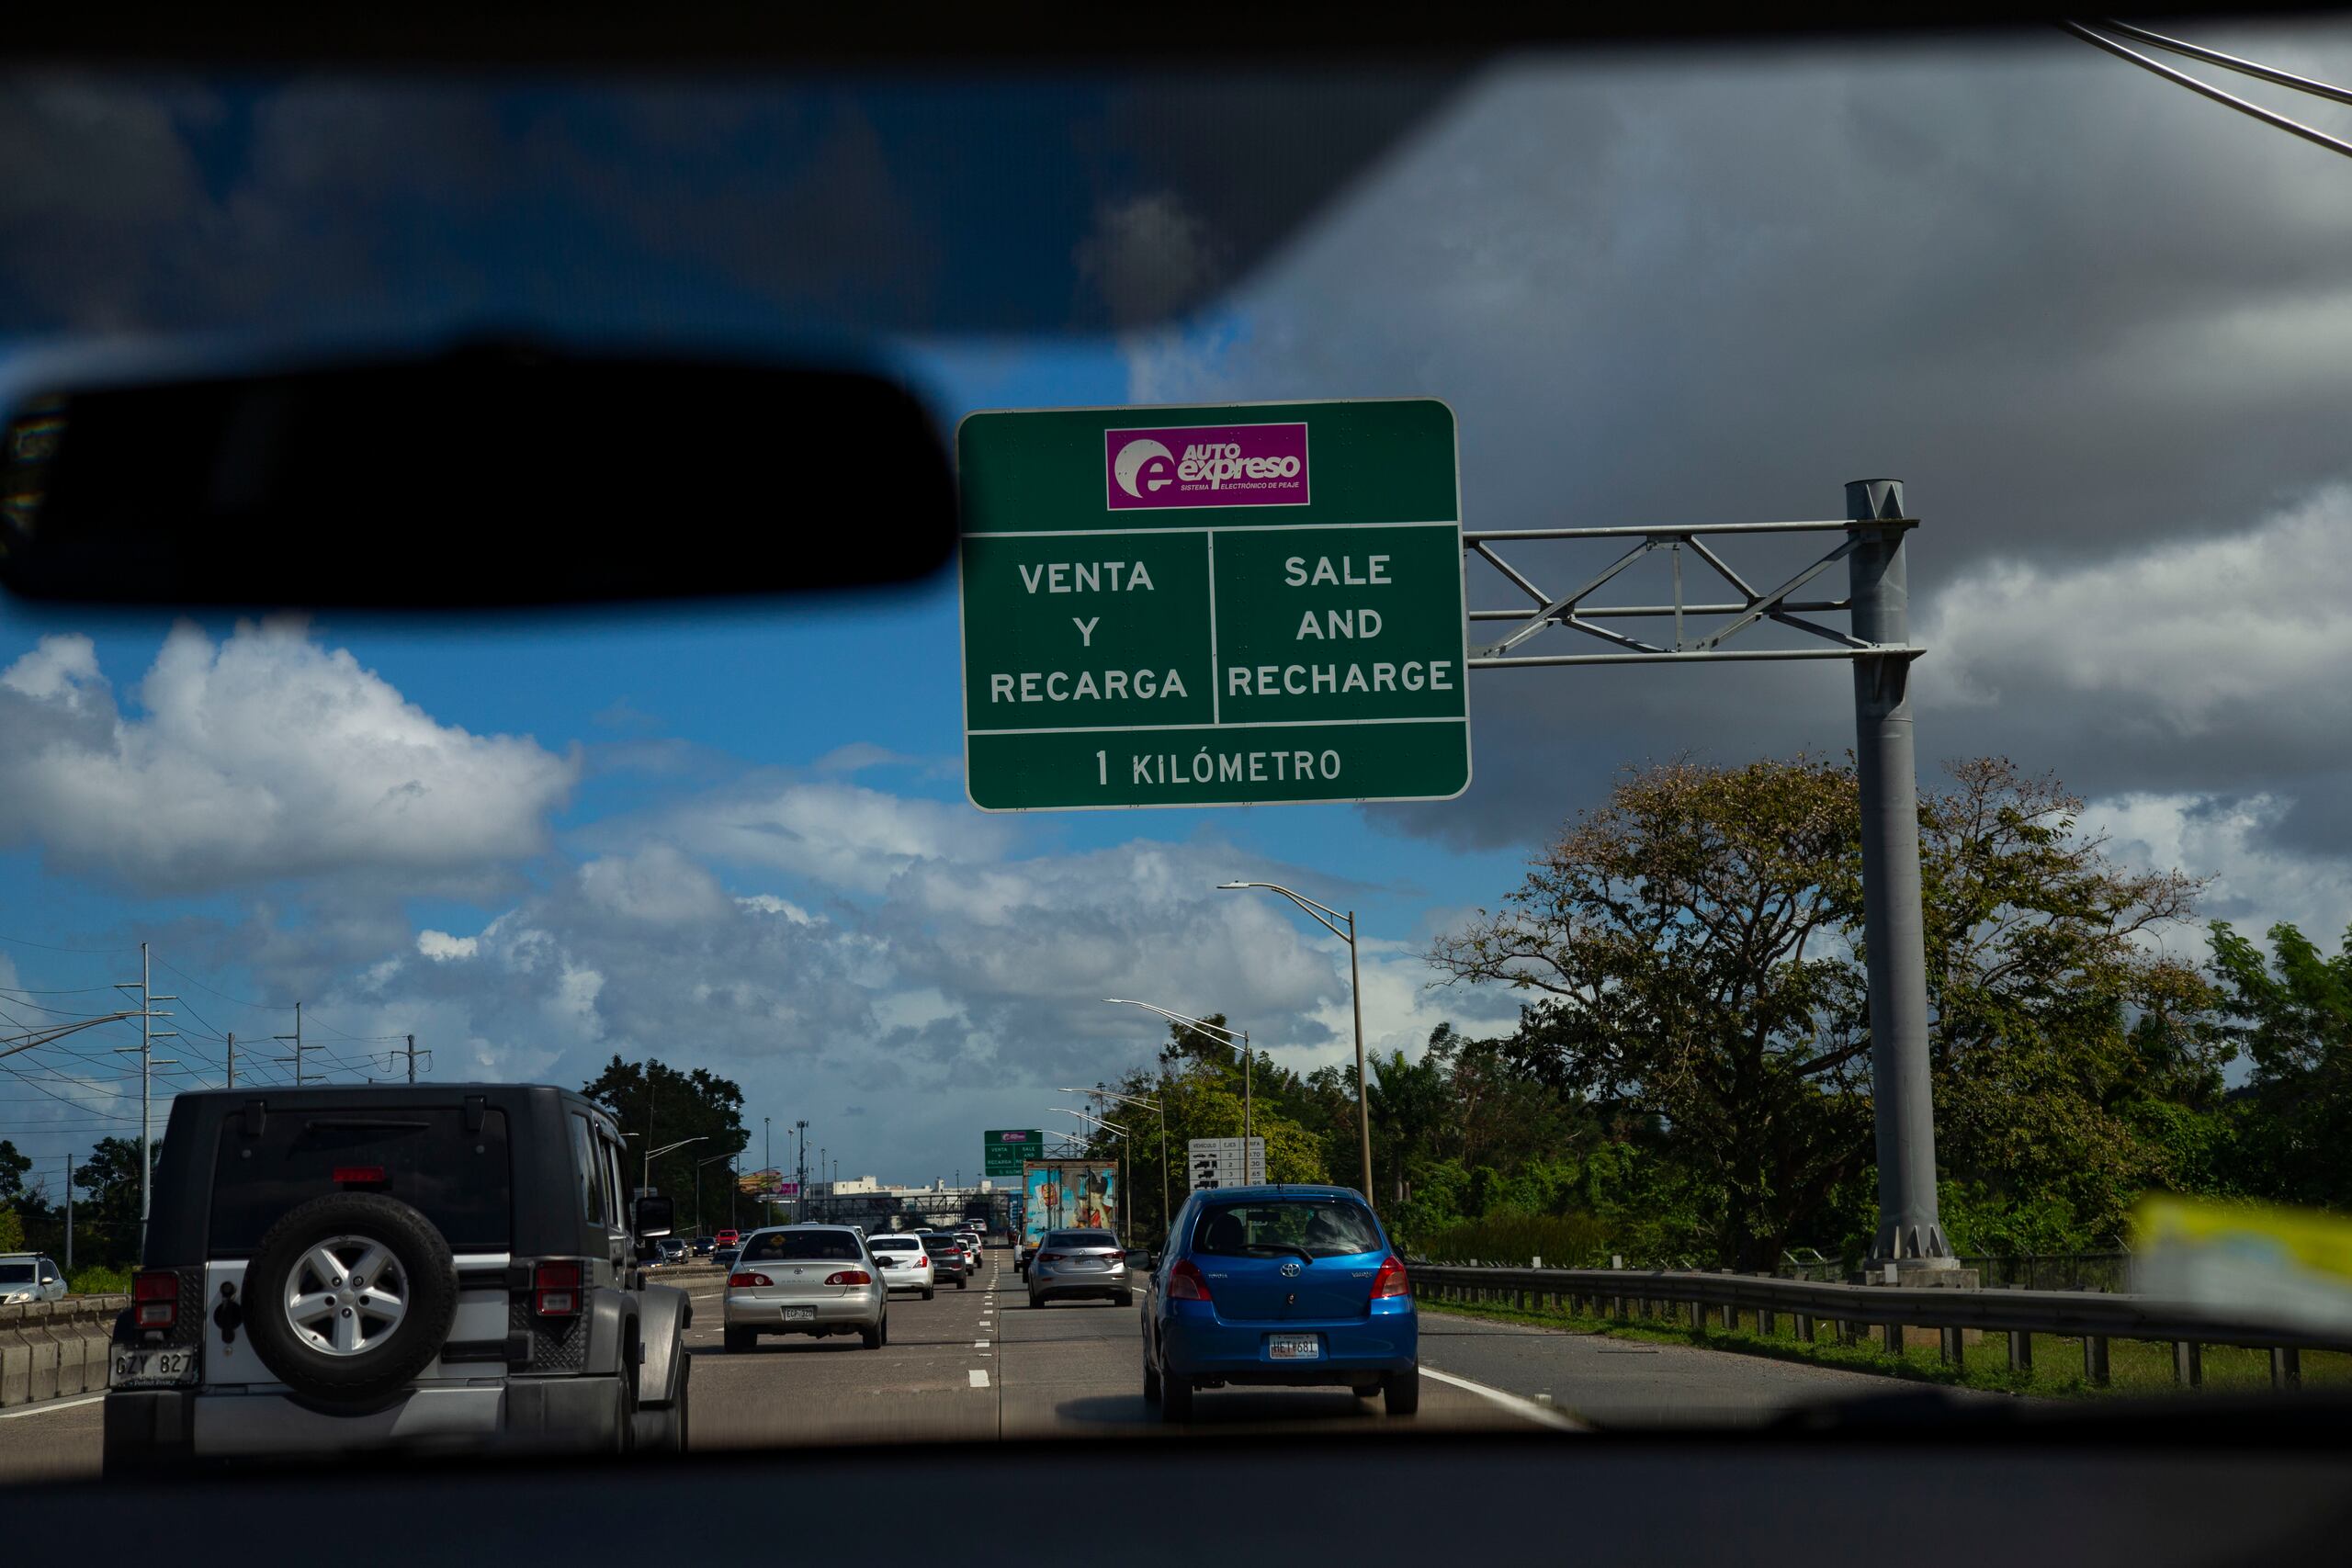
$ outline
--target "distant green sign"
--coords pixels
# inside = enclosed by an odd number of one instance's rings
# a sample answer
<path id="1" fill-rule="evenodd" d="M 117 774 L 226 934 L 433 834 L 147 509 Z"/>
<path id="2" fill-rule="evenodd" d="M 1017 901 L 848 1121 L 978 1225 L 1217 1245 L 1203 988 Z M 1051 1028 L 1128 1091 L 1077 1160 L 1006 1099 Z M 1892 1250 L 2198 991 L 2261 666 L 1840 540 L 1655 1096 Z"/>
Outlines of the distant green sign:
<path id="1" fill-rule="evenodd" d="M 1042 1157 L 1044 1145 L 1042 1133 L 1037 1130 L 990 1130 L 986 1133 L 982 1172 L 983 1176 L 1021 1176 L 1025 1161 Z"/>
<path id="2" fill-rule="evenodd" d="M 967 779 L 971 800 L 990 810 L 1452 798 L 1471 777 L 1455 421 L 1434 399 L 1171 408 L 978 412 L 958 427 Z"/>

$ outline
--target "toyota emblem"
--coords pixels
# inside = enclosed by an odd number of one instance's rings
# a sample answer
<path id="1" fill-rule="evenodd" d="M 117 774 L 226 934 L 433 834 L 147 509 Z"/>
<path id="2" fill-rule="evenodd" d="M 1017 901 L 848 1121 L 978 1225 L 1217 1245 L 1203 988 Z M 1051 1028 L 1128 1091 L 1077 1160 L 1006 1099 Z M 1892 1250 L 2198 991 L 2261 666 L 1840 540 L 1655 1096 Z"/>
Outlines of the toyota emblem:
<path id="1" fill-rule="evenodd" d="M 1297 1278 L 1302 1271 L 1302 1265 L 1295 1261 L 1290 1261 L 1281 1266 L 1280 1272 L 1283 1278 Z"/>

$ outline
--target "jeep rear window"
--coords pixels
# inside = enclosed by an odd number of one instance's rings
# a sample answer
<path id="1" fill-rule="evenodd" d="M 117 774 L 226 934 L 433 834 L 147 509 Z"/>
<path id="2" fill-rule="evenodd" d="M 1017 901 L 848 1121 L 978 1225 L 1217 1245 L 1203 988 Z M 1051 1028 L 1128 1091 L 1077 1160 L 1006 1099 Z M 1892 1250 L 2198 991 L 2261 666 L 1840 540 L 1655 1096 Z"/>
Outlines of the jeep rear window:
<path id="1" fill-rule="evenodd" d="M 453 1251 L 506 1251 L 511 1242 L 512 1186 L 506 1116 L 498 1110 L 485 1110 L 479 1131 L 467 1132 L 464 1111 L 455 1107 L 398 1107 L 372 1103 L 361 1109 L 301 1112 L 270 1111 L 258 1136 L 245 1135 L 245 1117 L 231 1116 L 222 1128 L 216 1166 L 208 1247 L 211 1256 L 251 1255 L 272 1223 L 300 1203 L 338 1191 L 380 1192 L 416 1208 L 439 1229 Z"/>

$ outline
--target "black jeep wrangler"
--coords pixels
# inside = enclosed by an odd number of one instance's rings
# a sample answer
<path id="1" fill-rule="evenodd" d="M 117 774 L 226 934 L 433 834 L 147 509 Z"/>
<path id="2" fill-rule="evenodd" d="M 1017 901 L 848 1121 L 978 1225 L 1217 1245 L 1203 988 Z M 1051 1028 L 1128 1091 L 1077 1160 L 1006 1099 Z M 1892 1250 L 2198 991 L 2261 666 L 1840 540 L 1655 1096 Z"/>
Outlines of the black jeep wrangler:
<path id="1" fill-rule="evenodd" d="M 626 1145 L 608 1113 L 575 1093 L 548 1086 L 463 1084 L 245 1089 L 184 1093 L 175 1100 L 153 1180 L 153 1210 L 130 1309 L 116 1323 L 105 1416 L 105 1468 L 109 1474 L 243 1456 L 296 1457 L 396 1447 L 586 1450 L 683 1450 L 687 1439 L 690 1305 L 684 1292 L 643 1281 L 639 1258 L 673 1228 L 670 1199 L 628 1196 Z"/>

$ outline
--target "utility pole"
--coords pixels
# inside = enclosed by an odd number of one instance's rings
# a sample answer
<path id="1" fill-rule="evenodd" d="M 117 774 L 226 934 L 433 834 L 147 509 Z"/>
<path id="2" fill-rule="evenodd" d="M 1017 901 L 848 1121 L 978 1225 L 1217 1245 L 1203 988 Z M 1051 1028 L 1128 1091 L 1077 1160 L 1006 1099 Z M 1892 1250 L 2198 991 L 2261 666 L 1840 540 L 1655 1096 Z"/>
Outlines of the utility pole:
<path id="1" fill-rule="evenodd" d="M 74 1182 L 73 1157 L 70 1152 L 64 1156 L 64 1197 L 65 1223 L 64 1242 L 65 1269 L 69 1281 L 74 1272 L 74 1233 L 73 1193 Z"/>
<path id="2" fill-rule="evenodd" d="M 1908 652 L 1858 657 L 1852 661 L 1864 876 L 1865 932 L 1880 1213 L 1870 1258 L 1931 1269 L 1956 1268 L 1957 1261 L 1940 1226 L 1936 1185 L 1914 728 L 1908 692 Z M 1856 545 L 1849 558 L 1852 635 L 1871 645 L 1899 649 L 1907 646 L 1907 569 L 1901 549 L 1909 528 L 1901 481 L 1873 479 L 1846 484 L 1847 510 Z"/>
<path id="3" fill-rule="evenodd" d="M 295 1028 L 291 1034 L 276 1034 L 272 1038 L 278 1041 L 289 1041 L 293 1043 L 294 1053 L 290 1059 L 294 1070 L 295 1087 L 302 1087 L 305 1081 L 301 1017 L 302 1003 L 299 1000 L 294 1004 Z M 278 1058 L 285 1061 L 290 1058 Z"/>
<path id="4" fill-rule="evenodd" d="M 798 1135 L 794 1213 L 796 1222 L 806 1217 L 806 1203 L 807 1166 L 805 1143 L 806 1131 L 809 1125 L 808 1119 L 800 1119 L 794 1123 Z"/>
<path id="5" fill-rule="evenodd" d="M 154 1031 L 152 1021 L 159 1015 L 152 1005 L 156 1000 L 177 999 L 175 995 L 160 995 L 151 992 L 152 971 L 149 943 L 141 942 L 141 976 L 135 986 L 140 995 L 141 1044 L 137 1047 L 117 1048 L 119 1054 L 128 1054 L 135 1048 L 141 1058 L 141 1125 L 140 1146 L 141 1167 L 140 1248 L 143 1258 L 146 1230 L 152 1205 L 152 1075 L 154 1066 L 178 1066 L 176 1058 L 157 1062 L 151 1055 L 155 1039 L 178 1036 L 175 1031 Z M 132 983 L 115 983 L 114 988 L 131 989 Z"/>
<path id="6" fill-rule="evenodd" d="M 407 1081 L 413 1085 L 416 1080 L 416 1050 L 413 1032 L 406 1034 Z"/>
<path id="7" fill-rule="evenodd" d="M 233 1089 L 235 1082 L 235 1066 L 236 1049 L 235 1035 L 232 1030 L 226 1036 L 226 1077 L 224 1087 Z"/>

